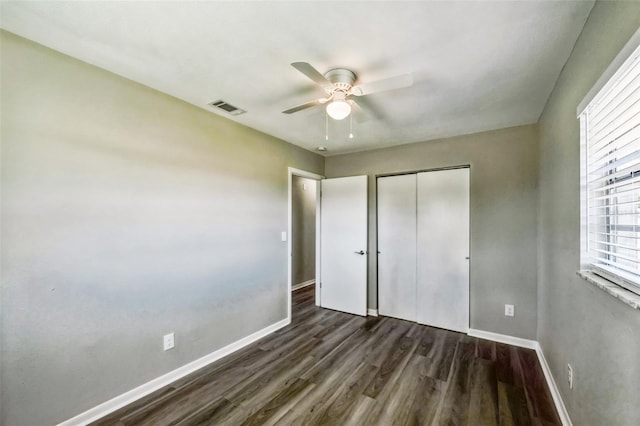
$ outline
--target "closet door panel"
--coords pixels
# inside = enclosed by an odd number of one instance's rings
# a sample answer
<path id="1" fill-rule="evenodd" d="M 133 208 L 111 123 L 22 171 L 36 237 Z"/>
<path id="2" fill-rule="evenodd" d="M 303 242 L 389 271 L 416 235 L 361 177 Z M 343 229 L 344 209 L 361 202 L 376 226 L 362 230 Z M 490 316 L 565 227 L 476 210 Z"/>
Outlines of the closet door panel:
<path id="1" fill-rule="evenodd" d="M 379 314 L 416 322 L 416 174 L 377 178 L 378 228 L 378 286 Z"/>
<path id="2" fill-rule="evenodd" d="M 468 332 L 469 322 L 469 168 L 419 173 L 417 179 L 417 322 L 442 328 L 463 332 Z"/>

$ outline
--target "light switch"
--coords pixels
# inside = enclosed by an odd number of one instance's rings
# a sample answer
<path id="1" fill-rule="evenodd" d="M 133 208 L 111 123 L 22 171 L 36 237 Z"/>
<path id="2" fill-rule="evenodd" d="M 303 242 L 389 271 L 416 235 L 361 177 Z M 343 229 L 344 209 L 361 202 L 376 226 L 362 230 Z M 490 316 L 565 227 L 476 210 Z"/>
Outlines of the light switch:
<path id="1" fill-rule="evenodd" d="M 287 242 L 287 232 L 285 231 L 284 230 L 281 234 L 281 241 L 285 242 L 286 240 Z"/>
<path id="2" fill-rule="evenodd" d="M 515 313 L 514 305 L 509 304 L 505 304 L 505 316 L 508 316 L 513 317 Z"/>
<path id="3" fill-rule="evenodd" d="M 163 345 L 164 351 L 166 351 L 175 347 L 175 338 L 174 333 L 169 333 L 171 334 L 164 335 L 163 338 Z"/>

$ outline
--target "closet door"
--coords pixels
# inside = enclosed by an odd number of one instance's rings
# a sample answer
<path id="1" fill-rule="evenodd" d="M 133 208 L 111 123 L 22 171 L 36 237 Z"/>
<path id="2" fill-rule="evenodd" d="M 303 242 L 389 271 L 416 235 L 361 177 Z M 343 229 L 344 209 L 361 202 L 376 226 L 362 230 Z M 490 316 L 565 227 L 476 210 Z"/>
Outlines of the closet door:
<path id="1" fill-rule="evenodd" d="M 412 321 L 416 321 L 416 174 L 377 178 L 378 246 L 378 282 L 379 314 Z"/>
<path id="2" fill-rule="evenodd" d="M 433 326 L 464 332 L 468 331 L 469 321 L 469 168 L 419 173 L 417 179 L 417 322 Z"/>

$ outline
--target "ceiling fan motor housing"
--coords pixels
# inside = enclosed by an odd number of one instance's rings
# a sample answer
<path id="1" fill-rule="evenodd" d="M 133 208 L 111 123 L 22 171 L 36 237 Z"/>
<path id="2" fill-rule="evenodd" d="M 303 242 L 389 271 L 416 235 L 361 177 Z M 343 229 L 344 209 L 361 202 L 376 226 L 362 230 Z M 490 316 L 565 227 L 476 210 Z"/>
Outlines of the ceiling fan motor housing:
<path id="1" fill-rule="evenodd" d="M 353 85 L 356 80 L 356 75 L 351 71 L 347 69 L 340 68 L 336 68 L 328 71 L 324 76 L 328 80 L 334 85 L 334 91 L 340 91 L 345 93 L 345 94 L 349 92 Z"/>

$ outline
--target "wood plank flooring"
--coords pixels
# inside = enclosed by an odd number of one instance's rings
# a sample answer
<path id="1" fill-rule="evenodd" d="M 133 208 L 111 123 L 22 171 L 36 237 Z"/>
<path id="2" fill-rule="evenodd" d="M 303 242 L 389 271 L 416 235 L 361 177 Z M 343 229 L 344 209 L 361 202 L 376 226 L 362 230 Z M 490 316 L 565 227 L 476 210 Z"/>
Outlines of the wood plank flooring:
<path id="1" fill-rule="evenodd" d="M 290 325 L 98 421 L 93 425 L 432 425 L 561 425 L 560 421 L 534 351 L 475 338 L 462 334 L 391 318 L 365 318 L 319 308 L 314 305 L 314 286 L 293 292 L 293 317 Z"/>

